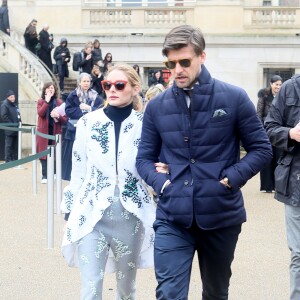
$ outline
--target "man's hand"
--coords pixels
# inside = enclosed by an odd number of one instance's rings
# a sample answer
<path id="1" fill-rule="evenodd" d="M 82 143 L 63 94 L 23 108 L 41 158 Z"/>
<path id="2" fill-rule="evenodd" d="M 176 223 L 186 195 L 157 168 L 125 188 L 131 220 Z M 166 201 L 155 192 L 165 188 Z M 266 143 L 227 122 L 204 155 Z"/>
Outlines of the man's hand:
<path id="1" fill-rule="evenodd" d="M 229 188 L 230 190 L 231 186 L 229 183 L 229 179 L 226 177 L 224 177 L 224 178 L 220 180 L 220 183 L 224 185 L 228 188 Z"/>
<path id="2" fill-rule="evenodd" d="M 156 168 L 156 172 L 161 173 L 169 174 L 169 170 L 168 165 L 160 162 L 154 164 Z"/>
<path id="3" fill-rule="evenodd" d="M 300 121 L 294 128 L 290 129 L 289 134 L 290 138 L 298 142 L 300 142 Z"/>

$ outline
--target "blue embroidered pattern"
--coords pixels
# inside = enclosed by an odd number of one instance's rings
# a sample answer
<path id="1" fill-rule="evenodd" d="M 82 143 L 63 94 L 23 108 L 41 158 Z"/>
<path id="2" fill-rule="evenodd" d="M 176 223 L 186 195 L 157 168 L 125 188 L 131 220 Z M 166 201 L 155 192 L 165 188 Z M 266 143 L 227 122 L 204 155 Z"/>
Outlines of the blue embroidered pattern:
<path id="1" fill-rule="evenodd" d="M 83 215 L 80 215 L 79 220 L 79 226 L 81 226 L 85 223 L 86 219 L 87 218 Z"/>
<path id="2" fill-rule="evenodd" d="M 125 171 L 127 174 L 125 181 L 124 191 L 122 193 L 122 197 L 125 202 L 126 202 L 129 197 L 132 202 L 137 204 L 137 205 L 139 209 L 142 205 L 142 199 L 139 198 L 137 184 L 139 180 L 135 177 L 133 175 L 129 170 L 125 170 Z"/>
<path id="3" fill-rule="evenodd" d="M 137 139 L 133 141 L 133 145 L 138 148 L 141 140 L 139 137 L 138 139 Z"/>
<path id="4" fill-rule="evenodd" d="M 76 151 L 75 152 L 74 150 L 73 155 L 76 160 L 76 161 L 80 162 L 81 160 L 80 154 Z"/>
<path id="5" fill-rule="evenodd" d="M 71 210 L 73 201 L 74 194 L 73 196 L 73 194 L 70 190 L 68 191 L 65 193 L 64 192 L 65 203 L 66 207 L 68 210 L 69 211 Z"/>
<path id="6" fill-rule="evenodd" d="M 133 124 L 131 123 L 130 123 L 126 125 L 123 132 L 126 133 L 132 128 L 133 128 Z"/>
<path id="7" fill-rule="evenodd" d="M 136 115 L 139 121 L 143 121 L 143 113 L 136 112 Z"/>
<path id="8" fill-rule="evenodd" d="M 108 122 L 102 125 L 101 126 L 101 122 L 97 122 L 92 126 L 91 131 L 96 133 L 91 135 L 91 138 L 97 141 L 100 145 L 103 150 L 102 153 L 104 154 L 108 152 L 109 148 L 109 141 L 108 128 L 113 125 L 112 122 Z"/>

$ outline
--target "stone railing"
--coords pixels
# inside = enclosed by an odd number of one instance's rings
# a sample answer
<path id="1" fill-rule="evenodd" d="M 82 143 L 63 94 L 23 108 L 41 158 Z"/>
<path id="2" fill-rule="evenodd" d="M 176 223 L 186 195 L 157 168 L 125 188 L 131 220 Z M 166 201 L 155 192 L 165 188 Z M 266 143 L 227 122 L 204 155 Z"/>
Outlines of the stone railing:
<path id="1" fill-rule="evenodd" d="M 260 7 L 244 8 L 245 19 L 246 25 L 256 27 L 275 27 L 292 28 L 299 27 L 300 23 L 300 7 L 281 7 L 277 6 L 277 7 L 271 6 L 273 7 Z"/>
<path id="2" fill-rule="evenodd" d="M 104 28 L 121 27 L 139 28 L 150 29 L 154 27 L 160 28 L 163 27 L 169 28 L 178 25 L 187 23 L 188 19 L 193 17 L 194 11 L 193 7 L 167 7 L 157 8 L 145 7 L 141 8 L 115 7 L 101 7 L 96 9 L 86 8 L 82 11 L 85 17 L 86 26 Z"/>
<path id="3" fill-rule="evenodd" d="M 42 88 L 44 83 L 53 80 L 49 74 L 39 61 L 36 56 L 22 46 L 19 42 L 14 39 L 15 35 L 12 31 L 12 38 L 0 31 L 0 60 L 2 65 L 7 72 L 15 72 L 19 74 L 19 80 L 23 85 L 27 93 L 33 94 L 35 100 L 40 96 Z"/>
<path id="4" fill-rule="evenodd" d="M 86 6 L 91 6 L 93 5 L 109 7 L 129 7 L 127 6 L 134 7 L 164 7 L 185 6 L 191 6 L 195 5 L 197 1 L 195 0 L 107 0 L 83 0 L 83 5 Z"/>

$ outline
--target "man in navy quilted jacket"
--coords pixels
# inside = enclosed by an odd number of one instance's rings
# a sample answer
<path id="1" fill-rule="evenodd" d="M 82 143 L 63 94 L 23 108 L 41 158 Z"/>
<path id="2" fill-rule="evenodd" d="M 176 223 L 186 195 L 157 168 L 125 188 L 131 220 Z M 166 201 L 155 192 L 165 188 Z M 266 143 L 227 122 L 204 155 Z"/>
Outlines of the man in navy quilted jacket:
<path id="1" fill-rule="evenodd" d="M 246 215 L 241 188 L 246 182 L 263 168 L 272 159 L 272 149 L 265 131 L 256 113 L 255 107 L 243 89 L 212 78 L 204 64 L 206 58 L 204 37 L 199 29 L 187 25 L 183 25 L 170 30 L 165 39 L 162 52 L 167 59 L 165 63 L 175 80 L 174 85 L 150 101 L 144 114 L 143 129 L 137 160 L 137 167 L 141 176 L 155 191 L 159 196 L 155 226 L 155 271 L 158 284 L 156 291 L 156 298 L 165 300 L 178 299 L 182 300 L 187 299 L 193 257 L 197 250 L 203 288 L 202 300 L 219 300 L 228 299 L 228 290 L 231 273 L 231 265 L 242 223 L 246 221 Z M 168 171 L 164 173 L 156 172 L 156 165 L 158 161 L 168 164 Z M 240 146 L 241 142 L 247 154 L 240 160 Z"/>

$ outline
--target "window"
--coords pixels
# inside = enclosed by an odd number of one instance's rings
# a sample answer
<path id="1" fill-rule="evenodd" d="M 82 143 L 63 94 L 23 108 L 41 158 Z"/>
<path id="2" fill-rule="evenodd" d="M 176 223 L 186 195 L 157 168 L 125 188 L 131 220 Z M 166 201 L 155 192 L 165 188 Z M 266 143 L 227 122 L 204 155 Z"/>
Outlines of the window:
<path id="1" fill-rule="evenodd" d="M 270 0 L 271 1 L 265 0 L 264 0 L 262 5 L 265 6 L 272 6 L 272 1 Z"/>
<path id="2" fill-rule="evenodd" d="M 295 7 L 299 7 L 299 0 L 279 0 L 279 6 Z"/>
<path id="3" fill-rule="evenodd" d="M 282 77 L 283 81 L 283 82 L 291 78 L 295 73 L 295 69 L 277 69 L 265 68 L 264 71 L 265 87 L 269 87 L 270 80 L 273 75 L 278 75 Z"/>

